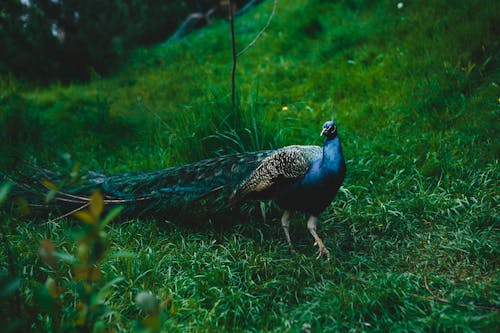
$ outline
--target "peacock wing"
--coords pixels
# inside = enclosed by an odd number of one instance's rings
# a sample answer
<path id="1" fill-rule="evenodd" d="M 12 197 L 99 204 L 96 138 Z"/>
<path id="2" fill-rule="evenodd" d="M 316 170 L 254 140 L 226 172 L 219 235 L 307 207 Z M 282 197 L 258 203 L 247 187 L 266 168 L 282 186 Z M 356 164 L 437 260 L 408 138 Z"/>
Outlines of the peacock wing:
<path id="1" fill-rule="evenodd" d="M 234 203 L 242 200 L 250 194 L 255 194 L 264 193 L 272 187 L 278 185 L 283 182 L 289 182 L 303 177 L 309 169 L 313 160 L 320 157 L 322 152 L 321 147 L 313 146 L 290 146 L 277 150 L 269 156 L 265 158 L 245 180 L 241 182 L 237 189 L 232 194 L 230 200 Z"/>

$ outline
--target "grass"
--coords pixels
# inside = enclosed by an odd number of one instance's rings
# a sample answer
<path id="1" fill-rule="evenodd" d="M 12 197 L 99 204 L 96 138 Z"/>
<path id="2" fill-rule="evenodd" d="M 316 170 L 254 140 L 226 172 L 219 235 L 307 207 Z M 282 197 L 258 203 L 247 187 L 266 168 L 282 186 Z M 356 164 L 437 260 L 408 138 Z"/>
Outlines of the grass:
<path id="1" fill-rule="evenodd" d="M 237 75 L 239 105 L 237 114 L 230 113 L 230 42 L 227 22 L 217 22 L 177 43 L 136 50 L 125 67 L 113 76 L 67 86 L 34 87 L 6 77 L 1 83 L 2 140 L 11 148 L 2 147 L 4 170 L 19 166 L 16 154 L 50 164 L 69 152 L 72 161 L 82 163 L 83 168 L 112 172 L 155 169 L 235 151 L 275 148 L 288 144 L 320 144 L 319 127 L 334 111 L 347 160 L 348 176 L 335 201 L 321 217 L 320 233 L 334 256 L 329 262 L 314 259 L 314 250 L 302 216 L 294 216 L 291 235 L 299 254 L 288 254 L 275 206 L 270 208 L 268 219 L 249 219 L 227 227 L 213 221 L 196 228 L 163 221 L 135 220 L 107 226 L 109 249 L 101 264 L 102 276 L 98 286 L 122 276 L 107 295 L 101 317 L 106 328 L 126 331 L 147 328 L 147 311 L 135 295 L 148 290 L 162 303 L 160 330 L 169 332 L 212 331 L 330 332 L 337 331 L 428 331 L 493 332 L 499 327 L 500 294 L 498 209 L 500 169 L 498 163 L 499 78 L 498 5 L 495 1 L 443 1 L 406 2 L 400 11 L 393 2 L 355 1 L 331 2 L 297 0 L 279 3 L 276 16 L 262 39 L 239 60 Z M 48 277 L 58 272 L 63 285 L 72 286 L 68 264 L 61 263 L 53 270 L 42 263 L 38 252 L 40 241 L 49 238 L 62 253 L 73 253 L 79 249 L 74 235 L 82 223 L 70 219 L 43 224 L 4 213 L 5 231 L 20 283 L 16 293 L 2 299 L 2 313 L 14 330 L 22 328 L 38 331 L 59 330 L 36 294 Z M 243 48 L 266 22 L 273 3 L 269 1 L 235 22 L 239 49 Z M 74 320 L 78 292 L 70 288 L 60 295 L 60 315 L 67 322 Z M 4 248 L 1 267 L 3 276 L 9 273 L 8 254 Z"/>

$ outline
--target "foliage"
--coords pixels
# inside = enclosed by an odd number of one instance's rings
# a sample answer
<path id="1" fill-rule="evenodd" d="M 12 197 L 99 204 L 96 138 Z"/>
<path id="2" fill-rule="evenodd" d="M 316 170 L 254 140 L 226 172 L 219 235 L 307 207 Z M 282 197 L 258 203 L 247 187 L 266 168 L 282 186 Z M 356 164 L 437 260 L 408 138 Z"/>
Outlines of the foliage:
<path id="1" fill-rule="evenodd" d="M 0 141 L 3 143 L 0 147 L 0 165 L 3 167 L 13 165 L 17 159 L 25 157 L 40 149 L 40 143 L 43 131 L 38 114 L 36 109 L 32 107 L 28 101 L 18 94 L 14 93 L 5 93 L 0 96 Z"/>
<path id="2" fill-rule="evenodd" d="M 58 1 L 32 0 L 24 3 L 17 0 L 5 0 L 0 6 L 0 69 L 5 73 L 13 73 L 29 79 L 44 82 L 56 79 L 65 81 L 74 80 L 87 80 L 92 76 L 107 74 L 126 58 L 132 47 L 165 40 L 190 13 L 216 6 L 220 3 L 216 0 L 202 1 L 172 1 L 168 2 L 157 0 L 139 1 L 135 0 L 123 1 L 106 1 L 92 0 L 86 1 L 64 0 Z"/>
<path id="3" fill-rule="evenodd" d="M 88 211 L 79 211 L 74 215 L 83 222 L 84 226 L 76 235 L 76 246 L 75 255 L 59 251 L 51 241 L 45 240 L 40 242 L 39 254 L 43 263 L 49 268 L 49 275 L 42 286 L 38 290 L 36 296 L 41 309 L 48 314 L 47 321 L 52 330 L 67 330 L 79 328 L 88 331 L 93 330 L 104 331 L 105 325 L 103 320 L 111 311 L 105 306 L 105 300 L 110 294 L 113 286 L 124 279 L 118 277 L 103 285 L 102 280 L 101 263 L 105 257 L 109 242 L 104 230 L 107 224 L 119 211 L 114 211 L 101 221 L 99 217 L 103 208 L 103 199 L 99 193 L 95 192 L 90 199 Z M 62 268 L 58 267 L 59 262 L 68 263 L 72 269 L 68 272 L 67 267 Z"/>
<path id="4" fill-rule="evenodd" d="M 272 209 L 266 221 L 251 219 L 231 227 L 212 221 L 196 229 L 166 221 L 134 220 L 106 226 L 109 254 L 101 262 L 100 287 L 121 275 L 125 279 L 113 287 L 103 305 L 113 313 L 103 319 L 107 328 L 139 330 L 147 317 L 160 318 L 160 330 L 171 332 L 200 331 L 396 331 L 491 332 L 500 324 L 498 313 L 500 295 L 498 210 L 499 204 L 499 87 L 498 1 L 438 1 L 405 2 L 402 9 L 393 1 L 279 1 L 276 17 L 256 45 L 238 60 L 238 106 L 233 114 L 229 100 L 231 59 L 228 26 L 223 20 L 174 44 L 137 49 L 118 73 L 107 78 L 95 78 L 87 84 L 56 85 L 33 90 L 12 78 L 5 78 L 0 87 L 10 89 L 2 108 L 13 113 L 26 105 L 30 111 L 20 117 L 26 129 L 32 116 L 38 121 L 38 148 L 28 145 L 37 160 L 49 163 L 55 160 L 53 151 L 68 152 L 86 168 L 110 172 L 156 169 L 233 151 L 273 148 L 288 144 L 320 144 L 319 127 L 334 112 L 347 159 L 348 177 L 335 202 L 321 218 L 319 232 L 334 256 L 330 262 L 314 261 L 312 242 L 305 228 L 302 215 L 292 219 L 291 235 L 299 255 L 289 254 L 279 224 L 279 215 Z M 60 252 L 73 253 L 79 248 L 70 228 L 74 223 L 69 218 L 42 225 L 23 217 L 6 225 L 7 238 L 16 260 L 23 322 L 30 323 L 32 330 L 49 331 L 47 315 L 38 316 L 34 293 L 51 273 L 39 263 L 39 240 L 50 239 Z M 269 1 L 235 22 L 238 51 L 252 40 L 267 20 L 273 1 Z M 1 306 L 2 318 L 18 318 L 14 308 Z M 112 254 L 125 251 L 135 253 L 133 260 L 116 259 Z M 28 150 L 11 139 L 14 151 Z M 60 309 L 77 315 L 75 306 Z M 7 260 L 2 260 L 2 273 L 8 270 Z M 60 262 L 58 269 L 69 268 Z"/>
<path id="5" fill-rule="evenodd" d="M 40 241 L 39 253 L 41 260 L 48 268 L 48 276 L 43 285 L 39 287 L 35 295 L 39 306 L 47 315 L 47 328 L 53 331 L 70 331 L 74 330 L 98 332 L 103 332 L 117 329 L 113 322 L 117 310 L 110 307 L 108 300 L 114 296 L 113 289 L 126 279 L 122 276 L 114 277 L 104 276 L 101 268 L 104 262 L 111 257 L 115 260 L 120 258 L 130 260 L 135 255 L 130 252 L 123 252 L 107 255 L 110 241 L 105 230 L 107 226 L 120 212 L 122 207 L 115 207 L 103 219 L 99 218 L 104 209 L 103 196 L 98 192 L 94 192 L 90 198 L 87 210 L 80 210 L 75 213 L 75 217 L 83 223 L 83 227 L 74 232 L 75 244 L 75 255 L 62 251 L 58 251 L 53 242 L 46 240 Z M 138 322 L 137 327 L 147 331 L 157 331 L 161 323 L 161 309 L 154 296 L 146 292 L 142 292 L 137 295 L 136 303 L 144 311 L 145 316 L 142 322 Z M 58 265 L 65 262 L 66 265 Z M 71 267 L 69 271 L 67 265 Z"/>

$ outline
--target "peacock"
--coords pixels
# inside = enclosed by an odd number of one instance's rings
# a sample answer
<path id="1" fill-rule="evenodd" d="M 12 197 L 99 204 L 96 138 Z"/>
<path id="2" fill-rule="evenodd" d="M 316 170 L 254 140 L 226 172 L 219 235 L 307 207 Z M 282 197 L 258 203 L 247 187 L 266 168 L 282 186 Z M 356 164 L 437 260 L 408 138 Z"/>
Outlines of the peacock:
<path id="1" fill-rule="evenodd" d="M 27 179 L 16 181 L 15 194 L 28 200 L 32 207 L 51 211 L 65 217 L 88 206 L 91 194 L 98 189 L 105 198 L 104 202 L 108 208 L 118 204 L 124 206 L 123 215 L 131 217 L 146 216 L 176 220 L 188 219 L 200 214 L 208 217 L 215 216 L 220 212 L 235 209 L 250 200 L 271 200 L 284 210 L 281 221 L 287 243 L 294 252 L 289 231 L 291 212 L 299 212 L 308 214 L 307 227 L 318 247 L 318 258 L 324 256 L 329 259 L 330 253 L 317 233 L 318 216 L 324 211 L 333 200 L 345 177 L 346 168 L 336 124 L 332 121 L 326 121 L 322 128 L 321 135 L 325 137 L 323 147 L 308 145 L 293 145 L 274 150 L 239 153 L 212 158 L 189 164 L 151 172 L 124 173 L 112 175 L 90 172 L 83 176 L 80 184 L 60 185 L 49 203 L 40 201 L 40 193 L 47 192 L 47 181 L 40 182 L 44 179 L 57 179 L 60 175 L 41 169 Z"/>

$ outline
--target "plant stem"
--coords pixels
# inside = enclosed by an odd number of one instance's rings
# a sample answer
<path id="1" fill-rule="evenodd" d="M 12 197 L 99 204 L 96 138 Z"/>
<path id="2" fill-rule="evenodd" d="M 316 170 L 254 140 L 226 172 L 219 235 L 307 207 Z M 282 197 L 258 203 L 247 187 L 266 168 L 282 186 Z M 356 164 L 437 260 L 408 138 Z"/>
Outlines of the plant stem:
<path id="1" fill-rule="evenodd" d="M 233 7 L 231 1 L 232 0 L 228 0 L 228 5 L 229 17 L 231 33 L 232 51 L 232 61 L 231 84 L 231 102 L 232 110 L 234 113 L 235 109 L 235 75 L 237 62 L 236 45 L 235 41 L 234 24 L 234 16 Z"/>
<path id="2" fill-rule="evenodd" d="M 277 6 L 278 0 L 274 0 L 273 8 L 268 20 L 265 25 L 252 41 L 242 50 L 237 54 L 238 57 L 245 53 L 248 50 L 252 47 L 263 34 L 269 26 L 276 12 L 276 8 Z"/>

